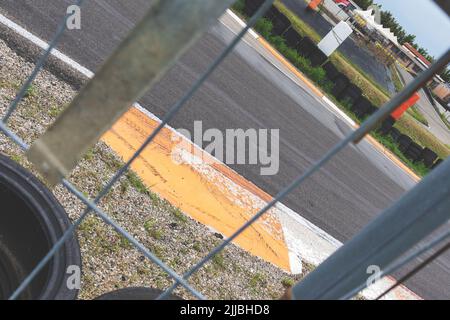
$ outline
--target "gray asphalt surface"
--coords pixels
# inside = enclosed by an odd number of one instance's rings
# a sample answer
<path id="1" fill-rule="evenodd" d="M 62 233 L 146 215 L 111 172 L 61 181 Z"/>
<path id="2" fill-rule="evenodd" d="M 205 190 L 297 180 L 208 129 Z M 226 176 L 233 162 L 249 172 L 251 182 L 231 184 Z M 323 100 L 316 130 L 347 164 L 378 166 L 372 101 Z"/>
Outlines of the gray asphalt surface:
<path id="1" fill-rule="evenodd" d="M 428 122 L 428 126 L 423 126 L 428 130 L 434 135 L 442 142 L 445 144 L 450 145 L 450 131 L 444 123 L 429 100 L 423 89 L 419 90 L 420 99 L 416 105 Z M 410 83 L 414 79 L 412 75 L 402 68 L 398 67 L 397 69 L 403 79 L 406 83 Z"/>
<path id="2" fill-rule="evenodd" d="M 384 87 L 390 92 L 395 93 L 395 87 L 394 87 L 391 79 L 390 70 L 381 63 L 377 61 L 375 57 L 368 51 L 357 44 L 351 36 L 342 43 L 338 50 L 373 78 L 378 83 Z M 331 23 L 320 14 L 305 10 L 307 3 L 303 0 L 281 0 L 285 5 L 307 23 L 319 34 L 323 37 L 335 26 Z"/>
<path id="3" fill-rule="evenodd" d="M 304 171 L 350 130 L 349 126 L 333 114 L 315 97 L 307 90 L 302 89 L 267 61 L 270 57 L 259 54 L 261 47 L 255 49 L 242 42 L 177 116 L 171 125 L 176 128 L 186 128 L 192 130 L 194 120 L 203 120 L 203 129 L 216 128 L 223 130 L 230 128 L 280 128 L 280 172 L 274 176 L 260 176 L 259 166 L 245 165 L 235 165 L 231 167 L 267 192 L 273 195 Z M 411 178 L 364 141 L 356 147 L 348 147 L 331 162 L 283 201 L 288 206 L 341 241 L 345 241 L 355 234 L 384 208 L 390 205 L 414 184 Z M 94 72 L 145 11 L 149 5 L 147 0 L 124 1 L 114 0 L 87 1 L 82 11 L 82 29 L 67 32 L 58 49 Z M 196 44 L 158 84 L 140 100 L 142 105 L 160 118 L 218 54 L 233 35 L 231 31 L 219 23 Z M 26 0 L 3 0 L 0 4 L 0 12 L 18 23 L 34 34 L 48 41 L 52 36 L 70 1 Z M 443 256 L 435 263 L 431 264 L 406 284 L 424 298 L 450 298 L 449 256 Z"/>

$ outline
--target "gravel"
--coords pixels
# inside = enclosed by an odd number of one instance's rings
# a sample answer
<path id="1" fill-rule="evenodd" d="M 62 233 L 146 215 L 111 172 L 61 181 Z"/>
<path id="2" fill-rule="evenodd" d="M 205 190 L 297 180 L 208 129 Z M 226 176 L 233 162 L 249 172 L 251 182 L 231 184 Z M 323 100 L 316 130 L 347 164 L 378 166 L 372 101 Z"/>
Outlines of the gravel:
<path id="1" fill-rule="evenodd" d="M 130 172 L 118 182 L 100 203 L 100 207 L 115 221 L 178 273 L 182 273 L 197 262 L 221 241 L 220 236 L 189 217 L 149 190 L 134 173 Z M 115 289 L 133 286 L 143 286 L 166 289 L 172 282 L 169 276 L 149 260 L 121 235 L 92 213 L 80 226 L 77 232 L 82 254 L 82 284 L 79 299 L 90 299 Z M 294 276 L 231 244 L 190 278 L 190 283 L 207 297 L 211 299 L 278 299 L 293 281 L 298 281 L 303 275 Z M 49 71 L 43 70 L 9 122 L 10 128 L 28 143 L 40 136 L 75 95 L 77 87 L 63 81 L 61 75 L 56 76 Z M 92 199 L 123 161 L 104 143 L 100 142 L 84 156 L 69 179 L 86 195 Z M 6 108 L 25 79 L 31 72 L 33 65 L 0 40 L 0 111 L 3 115 Z M 85 210 L 83 204 L 60 185 L 52 190 L 73 221 Z M 21 150 L 1 134 L 0 139 L 0 151 L 35 172 Z M 177 289 L 176 294 L 188 300 L 194 297 L 184 289 Z M 304 266 L 305 272 L 311 271 L 311 266 Z"/>

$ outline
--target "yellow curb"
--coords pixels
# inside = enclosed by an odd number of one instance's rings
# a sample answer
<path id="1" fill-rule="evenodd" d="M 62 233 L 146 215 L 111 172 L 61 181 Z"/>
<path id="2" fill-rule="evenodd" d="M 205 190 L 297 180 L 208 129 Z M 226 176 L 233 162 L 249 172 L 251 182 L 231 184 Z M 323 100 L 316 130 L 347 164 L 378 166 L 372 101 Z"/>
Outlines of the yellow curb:
<path id="1" fill-rule="evenodd" d="M 273 198 L 199 148 L 193 148 L 192 142 L 180 144 L 173 139 L 174 132 L 168 128 L 164 128 L 151 144 L 145 149 L 140 157 L 132 164 L 132 168 L 149 188 L 193 218 L 203 224 L 211 227 L 224 235 L 229 236 L 251 218 L 254 213 Z M 278 266 L 286 271 L 290 271 L 289 257 L 281 224 L 274 213 L 269 212 L 234 240 L 237 245 L 255 255 Z M 101 139 L 126 161 L 144 141 L 147 136 L 154 130 L 158 123 L 136 108 L 132 108 L 116 122 L 117 123 Z M 205 161 L 200 164 L 176 164 L 173 159 L 173 154 L 179 154 L 184 153 L 201 157 Z"/>
<path id="2" fill-rule="evenodd" d="M 304 82 L 319 98 L 323 98 L 326 95 L 319 89 L 294 66 L 275 49 L 264 39 L 261 36 L 257 38 L 261 44 L 276 58 L 286 67 Z M 389 150 L 382 145 L 370 135 L 366 135 L 366 139 L 377 149 L 387 156 L 393 162 L 407 173 L 417 182 L 422 179 L 416 174 L 408 167 L 394 154 Z M 357 124 L 355 127 L 356 128 L 360 127 Z"/>

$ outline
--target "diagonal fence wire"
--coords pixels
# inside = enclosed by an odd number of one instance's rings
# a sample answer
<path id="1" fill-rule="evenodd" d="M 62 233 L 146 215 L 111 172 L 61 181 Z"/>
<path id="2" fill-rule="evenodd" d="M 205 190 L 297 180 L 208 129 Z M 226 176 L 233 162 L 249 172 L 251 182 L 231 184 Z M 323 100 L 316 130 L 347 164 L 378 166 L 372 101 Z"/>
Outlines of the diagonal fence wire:
<path id="1" fill-rule="evenodd" d="M 159 266 L 174 279 L 175 283 L 158 298 L 163 298 L 181 284 L 199 299 L 204 297 L 187 283 L 188 278 L 228 245 L 239 235 L 279 201 L 283 199 L 309 177 L 318 170 L 346 146 L 351 143 L 357 143 L 382 120 L 419 88 L 449 61 L 450 53 L 449 51 L 440 59 L 383 107 L 362 124 L 360 128 L 350 134 L 329 151 L 308 170 L 280 192 L 248 221 L 183 275 L 182 277 L 168 267 L 115 222 L 97 206 L 98 201 L 107 194 L 112 186 L 128 169 L 131 164 L 160 131 L 177 113 L 239 42 L 246 33 L 272 4 L 273 0 L 266 0 L 250 20 L 246 26 L 232 41 L 191 88 L 168 112 L 163 118 L 159 126 L 152 132 L 141 146 L 125 164 L 115 174 L 93 201 L 89 200 L 66 179 L 62 182 L 65 188 L 79 198 L 87 207 L 83 213 L 64 234 L 10 297 L 15 300 L 39 272 L 80 224 L 87 215 L 93 211 L 101 218 L 129 241 L 148 258 Z M 66 16 L 63 23 L 58 30 L 57 35 L 39 61 L 30 77 L 17 95 L 0 124 L 0 130 L 23 149 L 28 149 L 27 144 L 23 141 L 7 127 L 6 122 L 15 109 L 53 49 L 65 28 L 66 21 L 68 17 Z M 84 0 L 78 0 L 80 4 Z"/>
<path id="2" fill-rule="evenodd" d="M 181 284 L 198 298 L 203 299 L 204 297 L 194 289 L 180 276 L 150 252 L 141 244 L 122 228 L 112 220 L 102 210 L 97 207 L 97 203 L 107 194 L 112 187 L 128 169 L 133 162 L 152 141 L 154 138 L 162 129 L 177 113 L 200 87 L 221 63 L 232 51 L 248 31 L 272 4 L 274 0 L 266 0 L 250 20 L 246 27 L 239 33 L 208 68 L 204 73 L 175 105 L 173 105 L 162 119 L 161 123 L 154 130 L 128 161 L 117 171 L 96 197 L 93 202 L 89 200 L 68 181 L 63 178 L 63 185 L 88 206 L 83 213 L 72 225 L 55 244 L 52 248 L 24 280 L 11 296 L 10 299 L 16 299 L 27 286 L 31 283 L 34 278 L 50 260 L 92 210 L 106 222 L 111 225 L 114 229 L 125 237 L 147 257 L 159 266 L 178 282 Z M 28 146 L 17 136 L 8 129 L 5 123 L 0 122 L 0 129 L 5 133 L 24 150 L 28 150 Z M 17 105 L 16 103 L 14 109 L 7 111 L 11 115 Z M 48 50 L 47 58 L 51 50 Z M 28 85 L 32 82 L 27 81 Z"/>
<path id="3" fill-rule="evenodd" d="M 38 74 L 40 72 L 52 51 L 57 45 L 63 35 L 66 28 L 68 19 L 71 17 L 71 14 L 67 13 L 59 25 L 56 32 L 54 37 L 49 44 L 47 49 L 43 52 L 36 64 L 32 72 L 20 89 L 17 94 L 15 98 L 11 103 L 8 108 L 2 120 L 6 124 L 13 113 L 17 107 L 20 102 L 26 94 L 33 81 L 34 81 Z M 73 4 L 79 7 L 83 4 L 84 0 L 78 0 Z"/>

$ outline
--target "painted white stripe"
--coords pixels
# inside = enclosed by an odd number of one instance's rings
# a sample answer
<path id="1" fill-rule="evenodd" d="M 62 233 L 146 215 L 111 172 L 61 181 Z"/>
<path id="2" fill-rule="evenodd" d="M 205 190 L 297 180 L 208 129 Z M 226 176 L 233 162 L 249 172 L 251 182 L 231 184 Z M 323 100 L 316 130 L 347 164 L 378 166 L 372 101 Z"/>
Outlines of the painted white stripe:
<path id="1" fill-rule="evenodd" d="M 301 262 L 302 259 L 313 264 L 319 264 L 323 261 L 338 248 L 342 245 L 342 243 L 283 204 L 278 202 L 275 207 L 278 216 L 282 224 L 286 242 L 288 247 L 291 266 L 291 272 L 296 273 L 301 272 L 302 267 Z M 47 43 L 4 16 L 0 14 L 0 22 L 37 46 L 43 49 L 49 48 Z M 68 65 L 88 78 L 92 78 L 94 73 L 73 60 L 66 55 L 55 49 L 50 53 L 55 57 Z M 371 298 L 374 294 L 383 292 L 381 290 L 391 284 L 392 280 L 386 277 L 370 288 L 369 287 L 367 297 Z M 161 122 L 158 117 L 136 102 L 133 106 L 154 120 Z M 402 286 L 396 290 L 401 292 L 401 297 L 416 298 L 420 298 L 407 288 Z M 188 139 L 169 126 L 165 126 L 169 129 L 183 138 Z M 198 148 L 194 143 L 194 147 Z M 222 161 L 216 159 L 218 162 Z"/>
<path id="2" fill-rule="evenodd" d="M 337 113 L 340 117 L 346 121 L 352 126 L 356 126 L 356 123 L 347 115 L 326 96 L 323 96 L 322 98 L 325 102 L 327 104 L 332 108 L 334 113 Z"/>
<path id="3" fill-rule="evenodd" d="M 229 15 L 241 26 L 244 28 L 248 25 L 241 19 L 232 11 L 229 9 L 227 9 L 226 12 Z M 249 29 L 248 33 L 254 37 L 256 39 L 260 38 L 259 37 L 259 36 L 253 29 Z"/>
<path id="4" fill-rule="evenodd" d="M 48 48 L 49 44 L 34 35 L 14 22 L 4 16 L 0 14 L 0 23 L 8 27 L 16 32 L 26 39 L 28 40 L 40 48 L 45 50 Z M 60 60 L 65 63 L 69 65 L 75 70 L 79 72 L 85 76 L 91 78 L 95 74 L 89 70 L 76 62 L 66 55 L 62 53 L 57 49 L 53 49 L 51 53 L 52 55 Z"/>

